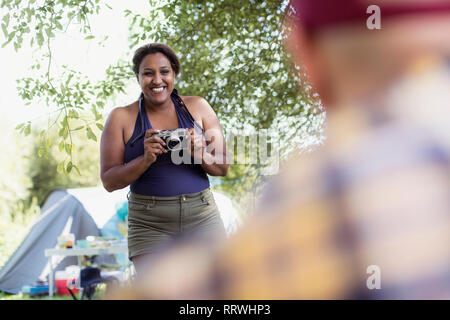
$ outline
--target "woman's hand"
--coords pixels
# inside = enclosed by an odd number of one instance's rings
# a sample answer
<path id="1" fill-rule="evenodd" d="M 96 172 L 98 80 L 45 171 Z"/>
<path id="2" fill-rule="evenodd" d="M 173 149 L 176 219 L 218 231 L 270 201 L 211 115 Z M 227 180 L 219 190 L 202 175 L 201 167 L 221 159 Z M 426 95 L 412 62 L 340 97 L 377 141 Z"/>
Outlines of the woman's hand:
<path id="1" fill-rule="evenodd" d="M 165 144 L 163 140 L 154 133 L 158 133 L 158 130 L 154 129 L 150 129 L 146 131 L 144 141 L 144 160 L 150 165 L 156 161 L 158 155 L 163 153 L 167 153 L 168 151 L 164 148 Z"/>
<path id="2" fill-rule="evenodd" d="M 194 163 L 201 164 L 203 159 L 203 155 L 206 145 L 202 135 L 195 132 L 194 128 L 189 128 L 187 129 L 188 133 L 187 140 L 188 145 L 188 149 L 190 156 L 194 158 Z"/>

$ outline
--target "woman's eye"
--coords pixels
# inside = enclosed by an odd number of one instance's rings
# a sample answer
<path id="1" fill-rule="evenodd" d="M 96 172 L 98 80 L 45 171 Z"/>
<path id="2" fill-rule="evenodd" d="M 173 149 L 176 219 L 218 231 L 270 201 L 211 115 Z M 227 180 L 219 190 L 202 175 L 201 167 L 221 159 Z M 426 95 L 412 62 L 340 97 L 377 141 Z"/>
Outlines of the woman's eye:
<path id="1" fill-rule="evenodd" d="M 151 76 L 154 74 L 152 73 L 147 72 L 147 73 L 142 74 L 145 76 Z M 163 74 L 167 74 L 170 72 L 168 71 L 162 71 L 159 73 Z"/>

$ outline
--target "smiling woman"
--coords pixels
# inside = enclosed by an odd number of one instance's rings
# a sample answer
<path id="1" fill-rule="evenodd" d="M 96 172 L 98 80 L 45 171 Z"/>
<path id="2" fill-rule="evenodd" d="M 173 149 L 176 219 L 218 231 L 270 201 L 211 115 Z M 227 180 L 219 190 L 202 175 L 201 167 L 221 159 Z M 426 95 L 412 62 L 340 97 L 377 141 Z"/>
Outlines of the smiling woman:
<path id="1" fill-rule="evenodd" d="M 136 50 L 133 60 L 133 69 L 141 89 L 141 98 L 127 106 L 115 108 L 110 114 L 104 128 L 101 141 L 101 179 L 106 190 L 113 191 L 130 185 L 129 202 L 129 227 L 128 234 L 129 254 L 139 274 L 147 255 L 156 251 L 165 241 L 182 232 L 193 231 L 203 234 L 211 235 L 211 239 L 223 239 L 225 235 L 224 227 L 211 192 L 207 174 L 215 176 L 225 176 L 230 165 L 222 161 L 227 158 L 224 137 L 217 116 L 206 100 L 197 96 L 180 96 L 174 87 L 176 77 L 180 71 L 180 63 L 174 51 L 167 45 L 156 43 L 143 46 Z M 185 132 L 186 147 L 180 152 L 185 152 L 188 160 L 180 163 L 174 161 L 174 152 L 167 149 L 166 142 L 162 139 L 161 130 L 180 130 Z M 208 148 L 213 142 L 214 148 Z"/>

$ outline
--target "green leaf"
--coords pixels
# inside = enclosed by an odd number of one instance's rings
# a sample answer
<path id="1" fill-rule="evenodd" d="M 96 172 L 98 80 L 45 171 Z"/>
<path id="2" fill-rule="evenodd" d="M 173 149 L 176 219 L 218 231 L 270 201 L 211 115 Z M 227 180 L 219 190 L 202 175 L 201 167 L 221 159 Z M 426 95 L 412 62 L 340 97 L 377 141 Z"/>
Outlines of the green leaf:
<path id="1" fill-rule="evenodd" d="M 71 161 L 70 160 L 66 167 L 67 174 L 68 173 L 70 173 L 73 167 L 73 165 Z"/>
<path id="2" fill-rule="evenodd" d="M 2 48 L 9 44 L 13 39 L 15 35 L 16 31 L 12 31 L 14 32 L 9 33 L 7 41 L 2 44 Z"/>
<path id="3" fill-rule="evenodd" d="M 65 166 L 64 161 L 62 162 L 60 162 L 57 167 L 57 172 L 62 174 L 63 173 L 65 172 Z"/>
<path id="4" fill-rule="evenodd" d="M 63 130 L 63 135 L 62 135 L 65 140 L 68 136 L 69 132 L 68 127 L 64 127 Z"/>
<path id="5" fill-rule="evenodd" d="M 5 38 L 8 38 L 8 35 L 7 26 L 4 24 L 3 23 L 1 27 L 3 32 L 5 36 Z"/>
<path id="6" fill-rule="evenodd" d="M 64 148 L 65 144 L 64 141 L 61 141 L 58 146 L 60 151 L 62 152 L 63 151 L 65 147 Z"/>
<path id="7" fill-rule="evenodd" d="M 54 21 L 54 22 L 57 28 L 57 29 L 62 30 L 63 30 L 63 25 L 57 20 Z"/>
<path id="8" fill-rule="evenodd" d="M 73 165 L 73 167 L 77 172 L 80 177 L 81 175 L 80 171 L 76 165 Z"/>
<path id="9" fill-rule="evenodd" d="M 79 118 L 79 114 L 75 109 L 74 111 L 73 109 L 69 111 L 69 117 L 77 119 Z"/>
<path id="10" fill-rule="evenodd" d="M 95 135 L 90 127 L 88 127 L 86 128 L 87 136 L 88 138 L 94 141 L 97 141 L 97 139 L 96 135 Z"/>
<path id="11" fill-rule="evenodd" d="M 41 31 L 39 31 L 36 35 L 36 39 L 39 46 L 42 46 L 44 42 L 44 37 Z"/>
<path id="12" fill-rule="evenodd" d="M 8 27 L 10 19 L 10 14 L 8 13 L 2 18 L 4 19 L 2 19 L 5 24 L 6 27 Z"/>
<path id="13" fill-rule="evenodd" d="M 24 129 L 24 133 L 26 136 L 30 135 L 31 131 L 31 123 L 27 123 L 27 124 Z"/>
<path id="14" fill-rule="evenodd" d="M 65 145 L 64 147 L 67 154 L 70 155 L 72 154 L 72 145 L 70 144 L 65 144 Z"/>
<path id="15" fill-rule="evenodd" d="M 98 123 L 96 123 L 96 126 L 100 129 L 98 130 L 103 131 L 104 127 L 102 124 Z"/>
<path id="16" fill-rule="evenodd" d="M 49 38 L 53 38 L 55 36 L 51 28 L 47 28 L 46 30 L 45 28 L 45 31 L 47 35 Z"/>
<path id="17" fill-rule="evenodd" d="M 90 40 L 95 38 L 95 36 L 94 35 L 90 35 L 86 37 L 85 36 L 84 40 Z"/>
<path id="18" fill-rule="evenodd" d="M 45 148 L 44 146 L 40 146 L 38 150 L 38 155 L 40 159 L 44 154 L 45 152 Z"/>

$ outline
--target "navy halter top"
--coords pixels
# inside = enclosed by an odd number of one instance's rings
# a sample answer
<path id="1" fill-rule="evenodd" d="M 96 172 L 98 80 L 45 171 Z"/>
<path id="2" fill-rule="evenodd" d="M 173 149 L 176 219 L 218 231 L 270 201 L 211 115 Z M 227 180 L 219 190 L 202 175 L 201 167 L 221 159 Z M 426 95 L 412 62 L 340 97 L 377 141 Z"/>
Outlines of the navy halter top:
<path id="1" fill-rule="evenodd" d="M 133 193 L 152 196 L 175 196 L 179 195 L 199 192 L 209 187 L 209 180 L 206 173 L 200 164 L 174 164 L 171 159 L 171 151 L 164 153 L 157 156 L 157 160 L 135 181 L 130 185 L 130 189 Z M 151 124 L 147 116 L 147 112 L 143 111 L 143 122 L 141 119 L 141 112 L 139 112 L 136 120 L 133 134 L 125 146 L 124 162 L 127 163 L 136 158 L 144 154 L 143 143 L 144 139 L 137 140 L 135 144 L 131 146 L 132 141 L 141 134 L 142 130 L 148 130 L 152 128 Z M 194 119 L 182 107 L 182 101 L 175 88 L 171 94 L 171 98 L 174 103 L 179 125 L 179 128 L 199 128 L 194 123 Z M 142 129 L 142 123 L 145 128 Z"/>

